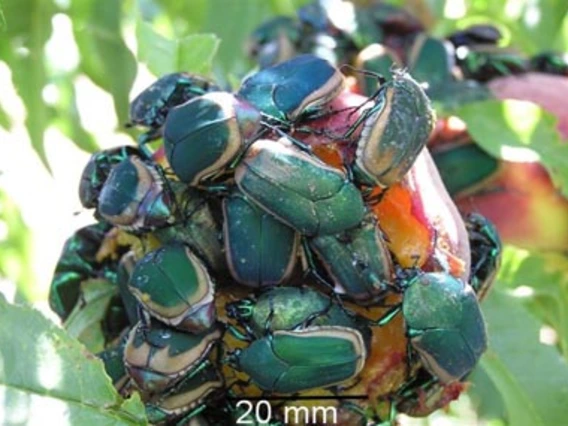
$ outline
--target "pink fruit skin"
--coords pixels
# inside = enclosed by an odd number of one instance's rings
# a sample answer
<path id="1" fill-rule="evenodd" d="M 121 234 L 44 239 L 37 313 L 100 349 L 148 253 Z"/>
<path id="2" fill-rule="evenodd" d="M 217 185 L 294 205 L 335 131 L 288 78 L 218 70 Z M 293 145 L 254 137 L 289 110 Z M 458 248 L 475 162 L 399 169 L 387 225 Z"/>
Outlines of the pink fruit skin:
<path id="1" fill-rule="evenodd" d="M 423 269 L 437 271 L 443 270 L 467 282 L 469 278 L 470 260 L 470 249 L 468 235 L 462 217 L 447 191 L 430 154 L 427 148 L 424 148 L 408 173 L 404 178 L 413 195 L 413 209 L 417 218 L 423 218 L 422 221 L 429 227 L 434 238 L 435 249 L 432 257 L 427 263 Z"/>

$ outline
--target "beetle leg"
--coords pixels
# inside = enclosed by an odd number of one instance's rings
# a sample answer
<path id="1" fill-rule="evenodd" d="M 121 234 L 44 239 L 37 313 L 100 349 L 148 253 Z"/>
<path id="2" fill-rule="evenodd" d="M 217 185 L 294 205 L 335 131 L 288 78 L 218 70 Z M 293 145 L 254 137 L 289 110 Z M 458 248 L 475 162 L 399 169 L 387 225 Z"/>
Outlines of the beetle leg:
<path id="1" fill-rule="evenodd" d="M 396 305 L 392 308 L 376 322 L 376 325 L 381 326 L 381 327 L 387 325 L 402 309 L 402 305 L 401 303 Z"/>
<path id="2" fill-rule="evenodd" d="M 333 291 L 335 287 L 324 278 L 319 272 L 316 267 L 314 259 L 309 247 L 306 237 L 302 235 L 302 245 L 305 256 L 308 263 L 308 268 L 307 272 L 312 274 L 315 279 L 321 284 Z"/>
<path id="3" fill-rule="evenodd" d="M 261 122 L 263 124 L 256 134 L 253 135 L 250 139 L 245 142 L 244 147 L 231 162 L 226 169 L 226 171 L 231 171 L 235 169 L 246 154 L 248 150 L 252 145 L 256 141 L 266 135 L 266 134 L 271 127 L 267 123 Z"/>
<path id="4" fill-rule="evenodd" d="M 234 337 L 239 340 L 247 342 L 251 342 L 253 340 L 250 335 L 247 329 L 247 333 L 243 333 L 235 327 L 230 325 L 227 327 L 227 331 Z"/>
<path id="5" fill-rule="evenodd" d="M 203 403 L 199 405 L 192 410 L 187 414 L 182 417 L 179 421 L 175 423 L 175 426 L 184 426 L 188 424 L 188 421 L 202 412 L 207 408 L 207 405 Z"/>

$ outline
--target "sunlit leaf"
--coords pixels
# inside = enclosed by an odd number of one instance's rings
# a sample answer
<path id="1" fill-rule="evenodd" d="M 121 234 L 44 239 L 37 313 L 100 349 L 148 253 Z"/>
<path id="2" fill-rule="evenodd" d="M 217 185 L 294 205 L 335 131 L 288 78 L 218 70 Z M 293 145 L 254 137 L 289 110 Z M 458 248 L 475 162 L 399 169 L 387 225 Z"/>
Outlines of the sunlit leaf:
<path id="1" fill-rule="evenodd" d="M 523 51 L 529 54 L 533 54 L 550 49 L 561 31 L 564 19 L 568 10 L 568 2 L 565 0 L 541 0 L 534 2 L 525 2 L 520 23 L 520 33 L 516 38 L 522 37 L 523 45 Z M 521 40 L 514 40 L 518 43 Z"/>
<path id="2" fill-rule="evenodd" d="M 113 296 L 117 294 L 118 289 L 116 285 L 105 280 L 86 280 L 81 283 L 81 303 L 77 304 L 65 322 L 64 327 L 71 337 L 75 338 L 85 345 L 88 350 L 94 353 L 101 352 L 104 348 L 105 340 L 102 327 L 102 322 L 106 315 L 109 304 Z"/>
<path id="3" fill-rule="evenodd" d="M 504 267 L 509 269 L 508 273 L 501 273 L 501 282 L 512 288 L 526 287 L 520 291 L 526 295 L 521 299 L 526 306 L 545 323 L 552 327 L 557 333 L 559 347 L 568 361 L 568 259 L 560 253 L 533 253 L 508 247 L 503 258 Z"/>
<path id="4" fill-rule="evenodd" d="M 568 144 L 564 143 L 556 129 L 556 120 L 554 116 L 532 103 L 519 101 L 508 100 L 506 101 L 491 101 L 477 102 L 464 105 L 456 110 L 455 114 L 465 121 L 469 132 L 480 146 L 495 157 L 500 158 L 511 156 L 518 157 L 531 157 L 536 160 L 534 153 L 538 154 L 542 163 L 550 173 L 556 185 L 564 194 L 568 195 Z"/>
<path id="5" fill-rule="evenodd" d="M 207 5 L 208 0 L 194 0 L 190 1 L 168 0 L 138 0 L 137 3 L 143 17 L 144 21 L 152 21 L 155 19 L 166 19 L 170 20 L 175 34 L 180 37 L 191 32 L 199 32 L 203 23 L 208 6 Z"/>
<path id="6" fill-rule="evenodd" d="M 482 358 L 480 364 L 499 391 L 507 408 L 508 418 L 511 425 L 521 426 L 525 425 L 530 426 L 561 424 L 565 421 L 566 409 L 565 405 L 568 398 L 568 364 L 555 347 L 543 345 L 539 341 L 540 324 L 524 307 L 519 299 L 501 291 L 494 290 L 483 304 L 483 309 L 488 325 L 489 341 L 489 349 Z"/>
<path id="7" fill-rule="evenodd" d="M 199 74 L 210 74 L 213 59 L 216 53 L 219 42 L 218 38 L 212 34 L 198 34 L 185 37 L 175 40 L 168 39 L 155 31 L 147 22 L 139 22 L 137 26 L 138 52 L 139 59 L 147 65 L 150 70 L 157 76 L 169 73 L 183 71 Z"/>
<path id="8" fill-rule="evenodd" d="M 95 140 L 95 138 L 82 127 L 76 100 L 76 92 L 72 81 L 69 77 L 56 82 L 59 92 L 59 101 L 55 107 L 58 113 L 54 123 L 65 135 L 73 141 L 76 146 L 85 151 L 92 153 L 99 149 L 99 146 Z"/>
<path id="9" fill-rule="evenodd" d="M 6 23 L 5 18 L 2 7 L 1 2 L 0 5 L 0 31 L 6 29 Z"/>
<path id="10" fill-rule="evenodd" d="M 113 0 L 73 0 L 69 11 L 73 24 L 73 30 L 80 54 L 80 67 L 96 85 L 112 94 L 119 123 L 126 123 L 128 119 L 129 93 L 136 75 L 136 62 L 133 54 L 126 46 L 121 33 L 122 2 Z"/>
<path id="11" fill-rule="evenodd" d="M 221 45 L 216 59 L 216 63 L 224 75 L 231 73 L 242 76 L 250 70 L 250 65 L 245 53 L 244 44 L 251 32 L 271 14 L 270 3 L 264 0 L 230 1 L 218 0 L 209 0 L 207 14 L 202 31 L 215 33 L 221 40 Z"/>
<path id="12" fill-rule="evenodd" d="M 47 83 L 47 75 L 44 54 L 44 46 L 52 31 L 51 19 L 55 11 L 54 7 L 50 1 L 38 0 L 22 0 L 3 3 L 4 13 L 6 24 L 6 31 L 1 33 L 0 42 L 0 57 L 7 62 L 11 69 L 13 83 L 26 108 L 26 125 L 33 147 L 46 167 L 49 168 L 44 147 L 44 132 L 50 119 L 49 112 L 42 99 L 42 91 Z"/>
<path id="13" fill-rule="evenodd" d="M 11 127 L 11 122 L 10 118 L 4 109 L 0 106 L 0 127 L 4 128 L 4 129 L 9 131 Z"/>
<path id="14" fill-rule="evenodd" d="M 92 425 L 146 425 L 144 406 L 137 396 L 129 402 L 122 399 L 114 389 L 109 378 L 105 373 L 102 362 L 86 352 L 85 348 L 40 314 L 32 309 L 9 304 L 0 296 L 0 388 L 3 406 L 0 410 L 0 424 L 46 424 L 48 412 L 49 424 Z"/>

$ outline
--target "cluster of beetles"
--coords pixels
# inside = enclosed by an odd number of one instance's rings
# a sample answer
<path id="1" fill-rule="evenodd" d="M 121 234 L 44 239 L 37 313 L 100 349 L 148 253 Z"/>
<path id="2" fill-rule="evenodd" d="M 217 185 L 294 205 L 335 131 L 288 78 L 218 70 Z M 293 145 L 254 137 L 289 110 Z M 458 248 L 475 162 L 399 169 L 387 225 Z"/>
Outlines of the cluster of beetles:
<path id="1" fill-rule="evenodd" d="M 245 78 L 236 92 L 226 91 L 206 78 L 182 72 L 162 76 L 131 102 L 129 125 L 145 128 L 137 144 L 95 152 L 82 173 L 79 191 L 82 206 L 93 210 L 97 223 L 78 230 L 66 243 L 53 278 L 49 304 L 68 327 L 75 311 L 87 309 L 89 286 L 104 280 L 114 289 L 97 324 L 104 336 L 104 348 L 98 354 L 118 391 L 126 396 L 138 391 L 144 402 L 149 422 L 162 425 L 212 425 L 259 424 L 253 413 L 243 412 L 238 400 L 270 398 L 273 410 L 269 425 L 283 425 L 282 410 L 287 406 L 309 403 L 332 406 L 339 411 L 338 424 L 390 424 L 399 412 L 422 417 L 456 399 L 487 346 L 487 333 L 479 303 L 490 287 L 499 264 L 501 244 L 494 226 L 478 213 L 462 218 L 453 204 L 425 145 L 435 125 L 435 114 L 422 85 L 404 69 L 391 67 L 382 75 L 354 68 L 348 70 L 374 80 L 374 90 L 363 97 L 349 91 L 346 75 L 328 59 L 312 52 L 270 63 Z"/>

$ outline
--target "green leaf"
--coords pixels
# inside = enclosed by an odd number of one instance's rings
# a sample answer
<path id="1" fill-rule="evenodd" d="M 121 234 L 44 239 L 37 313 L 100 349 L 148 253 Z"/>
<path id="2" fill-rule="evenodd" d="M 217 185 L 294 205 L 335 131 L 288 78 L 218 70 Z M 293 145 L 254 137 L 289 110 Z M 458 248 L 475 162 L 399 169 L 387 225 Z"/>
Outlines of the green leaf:
<path id="1" fill-rule="evenodd" d="M 477 413 L 480 418 L 486 420 L 499 419 L 504 420 L 507 416 L 503 398 L 493 382 L 484 369 L 477 367 L 467 379 L 472 384 L 468 389 L 468 393 L 471 398 L 472 402 L 476 408 Z"/>
<path id="2" fill-rule="evenodd" d="M 524 286 L 529 288 L 522 300 L 525 305 L 534 314 L 556 331 L 558 339 L 558 345 L 563 355 L 568 361 L 568 260 L 563 254 L 527 252 L 507 245 L 503 258 L 503 267 L 500 276 L 501 282 L 512 288 Z"/>
<path id="3" fill-rule="evenodd" d="M 11 120 L 10 118 L 4 109 L 0 106 L 0 126 L 6 130 L 9 131 L 11 128 Z"/>
<path id="4" fill-rule="evenodd" d="M 67 319 L 64 326 L 70 336 L 78 340 L 85 345 L 90 352 L 96 353 L 102 351 L 104 347 L 105 340 L 102 328 L 102 322 L 107 313 L 107 309 L 113 296 L 117 294 L 118 289 L 116 285 L 106 280 L 100 279 L 81 281 L 81 292 L 82 302 L 77 304 Z"/>
<path id="5" fill-rule="evenodd" d="M 528 102 L 511 100 L 503 101 L 496 101 L 492 100 L 467 104 L 462 106 L 455 111 L 456 115 L 466 122 L 468 130 L 476 142 L 486 151 L 497 158 L 523 157 L 535 158 L 534 152 L 538 154 L 543 165 L 548 170 L 556 185 L 568 197 L 568 144 L 562 141 L 556 129 L 556 118 L 536 105 Z"/>
<path id="6" fill-rule="evenodd" d="M 521 18 L 518 22 L 522 25 L 519 36 L 522 36 L 524 52 L 528 54 L 535 54 L 539 52 L 549 50 L 560 33 L 562 28 L 563 21 L 568 11 L 568 2 L 565 0 L 540 0 L 537 2 L 525 2 Z"/>
<path id="7" fill-rule="evenodd" d="M 231 1 L 219 0 L 209 0 L 207 17 L 204 23 L 203 31 L 216 33 L 222 41 L 216 61 L 216 65 L 220 67 L 223 77 L 231 73 L 241 76 L 250 70 L 250 65 L 244 50 L 244 44 L 252 31 L 269 17 L 272 11 L 270 2 L 263 0 Z"/>
<path id="8" fill-rule="evenodd" d="M 137 69 L 135 57 L 125 44 L 121 34 L 122 2 L 114 0 L 73 0 L 69 11 L 73 24 L 73 30 L 80 54 L 80 69 L 97 85 L 112 94 L 119 123 L 126 123 L 128 119 L 129 101 L 129 93 L 133 84 Z"/>
<path id="9" fill-rule="evenodd" d="M 494 290 L 483 304 L 483 310 L 487 321 L 490 340 L 488 352 L 482 357 L 480 364 L 500 392 L 508 411 L 508 419 L 511 425 L 520 426 L 531 426 L 564 424 L 568 411 L 568 364 L 554 347 L 544 345 L 539 342 L 540 324 L 524 307 L 519 299 L 501 291 Z"/>
<path id="10" fill-rule="evenodd" d="M 157 76 L 161 76 L 168 73 L 184 71 L 199 74 L 210 74 L 212 66 L 212 62 L 219 44 L 218 38 L 212 34 L 197 34 L 174 40 L 166 38 L 155 31 L 151 25 L 145 22 L 139 22 L 137 26 L 138 54 L 139 59 L 147 65 L 151 72 Z"/>
<path id="11" fill-rule="evenodd" d="M 144 21 L 153 22 L 156 18 L 162 22 L 166 19 L 171 21 L 174 34 L 181 36 L 186 34 L 199 32 L 203 23 L 208 6 L 207 5 L 208 0 L 192 0 L 191 2 L 175 0 L 138 0 L 137 3 Z"/>
<path id="12" fill-rule="evenodd" d="M 45 154 L 44 141 L 44 132 L 47 127 L 49 119 L 49 112 L 42 99 L 42 90 L 48 82 L 44 52 L 44 47 L 52 31 L 51 19 L 55 11 L 53 5 L 50 1 L 38 0 L 23 0 L 19 1 L 11 1 L 3 4 L 6 23 L 6 30 L 0 38 L 0 56 L 9 66 L 11 70 L 13 83 L 26 108 L 26 126 L 33 147 L 43 163 L 49 170 L 49 165 Z"/>
<path id="13" fill-rule="evenodd" d="M 48 414 L 49 424 L 92 425 L 146 425 L 144 406 L 137 396 L 126 402 L 119 396 L 105 372 L 102 362 L 85 351 L 84 347 L 74 340 L 35 310 L 25 307 L 11 305 L 0 297 L 0 382 L 0 392 L 3 396 L 3 406 L 0 410 L 0 418 L 3 424 L 46 424 Z"/>
<path id="14" fill-rule="evenodd" d="M 62 132 L 73 141 L 75 145 L 86 152 L 93 153 L 99 149 L 99 146 L 95 140 L 95 138 L 82 127 L 78 110 L 76 99 L 76 93 L 71 76 L 66 75 L 56 82 L 60 98 L 56 106 L 57 114 L 54 123 Z"/>
<path id="15" fill-rule="evenodd" d="M 0 31 L 4 31 L 6 28 L 6 23 L 5 18 L 2 7 L 0 2 Z"/>

